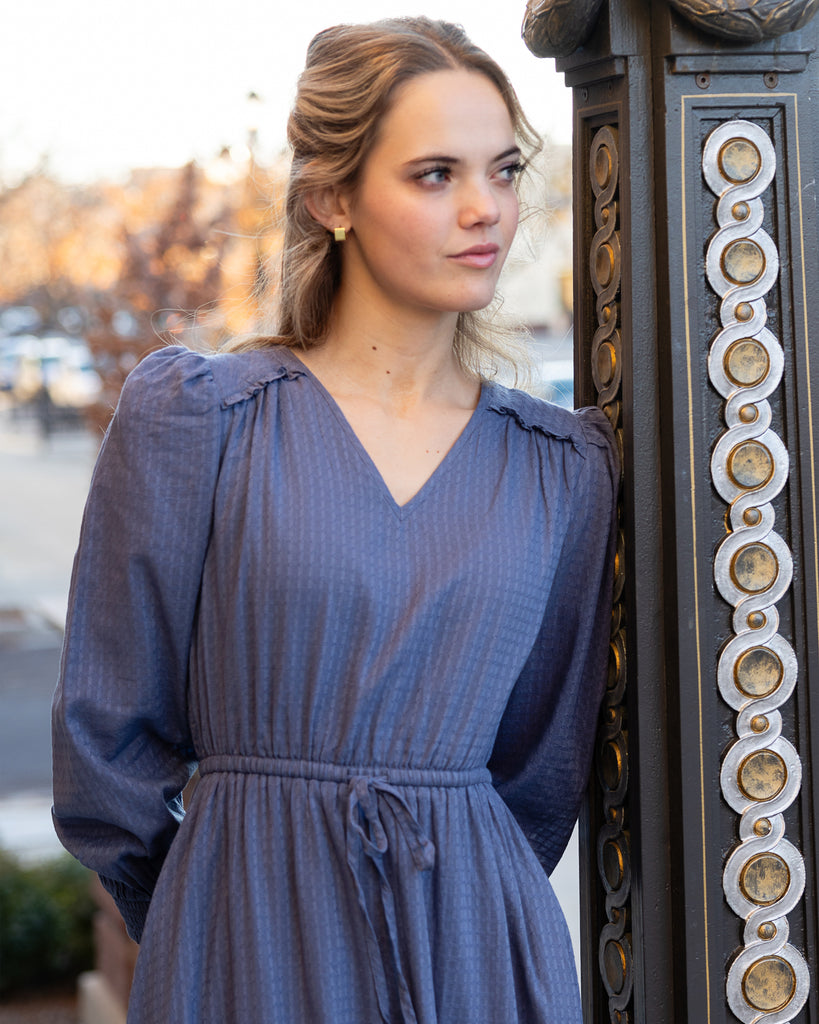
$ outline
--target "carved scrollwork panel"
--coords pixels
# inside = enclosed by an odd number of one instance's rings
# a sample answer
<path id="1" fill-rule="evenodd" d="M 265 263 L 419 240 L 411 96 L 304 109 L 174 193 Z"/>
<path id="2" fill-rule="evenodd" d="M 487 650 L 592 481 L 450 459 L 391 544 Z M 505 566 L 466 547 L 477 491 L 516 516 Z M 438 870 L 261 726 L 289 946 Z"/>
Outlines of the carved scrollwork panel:
<path id="1" fill-rule="evenodd" d="M 777 605 L 790 587 L 794 562 L 786 541 L 776 532 L 773 501 L 788 481 L 788 450 L 773 429 L 769 399 L 779 387 L 784 369 L 784 350 L 767 326 L 766 297 L 780 273 L 776 246 L 763 227 L 765 193 L 776 175 L 776 157 L 773 145 L 762 127 L 744 120 L 730 120 L 712 131 L 705 143 L 701 165 L 706 182 L 717 198 L 716 229 L 706 251 L 706 275 L 720 298 L 720 327 L 707 356 L 710 381 L 724 399 L 724 429 L 711 452 L 711 479 L 716 490 L 729 507 L 727 535 L 719 542 L 714 559 L 714 578 L 719 593 L 733 608 L 732 635 L 721 651 L 716 677 L 722 698 L 736 712 L 734 740 L 723 757 L 720 780 L 723 799 L 739 816 L 739 840 L 723 866 L 723 888 L 728 905 L 744 921 L 743 946 L 735 953 L 727 972 L 726 995 L 731 1011 L 744 1024 L 783 1024 L 792 1020 L 806 1002 L 811 983 L 802 953 L 789 943 L 788 914 L 799 904 L 805 885 L 805 866 L 800 852 L 785 837 L 784 813 L 800 792 L 802 767 L 798 752 L 782 734 L 781 708 L 792 695 L 797 679 L 796 655 L 780 632 Z"/>
<path id="2" fill-rule="evenodd" d="M 742 0 L 669 0 L 672 7 L 705 32 L 738 42 L 756 42 L 799 29 L 809 21 L 819 10 L 819 0 Z"/>
<path id="3" fill-rule="evenodd" d="M 607 994 L 611 1024 L 627 1024 L 632 1020 L 633 966 L 630 907 L 632 878 L 631 857 L 626 809 L 628 789 L 628 738 L 625 702 L 627 672 L 624 591 L 624 532 L 621 525 L 618 535 L 608 681 L 598 739 L 596 769 L 602 796 L 603 823 L 597 835 L 597 867 L 605 899 L 606 921 L 599 934 L 598 961 L 601 980 Z M 619 301 L 622 265 L 618 213 L 620 171 L 617 130 L 605 125 L 595 133 L 590 148 L 588 169 L 594 200 L 594 232 L 589 251 L 589 273 L 595 296 L 596 327 L 591 344 L 591 369 L 599 407 L 608 415 L 622 451 L 621 395 L 622 353 Z"/>

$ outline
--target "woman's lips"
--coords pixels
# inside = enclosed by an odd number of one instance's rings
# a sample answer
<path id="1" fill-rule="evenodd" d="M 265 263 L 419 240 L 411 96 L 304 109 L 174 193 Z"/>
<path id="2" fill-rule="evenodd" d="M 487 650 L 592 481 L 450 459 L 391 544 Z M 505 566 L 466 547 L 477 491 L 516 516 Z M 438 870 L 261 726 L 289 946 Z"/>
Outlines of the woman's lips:
<path id="1" fill-rule="evenodd" d="M 462 265 L 473 267 L 480 269 L 486 269 L 492 266 L 496 260 L 499 250 L 499 246 L 492 244 L 483 244 L 471 247 L 468 249 L 448 257 L 452 260 Z"/>

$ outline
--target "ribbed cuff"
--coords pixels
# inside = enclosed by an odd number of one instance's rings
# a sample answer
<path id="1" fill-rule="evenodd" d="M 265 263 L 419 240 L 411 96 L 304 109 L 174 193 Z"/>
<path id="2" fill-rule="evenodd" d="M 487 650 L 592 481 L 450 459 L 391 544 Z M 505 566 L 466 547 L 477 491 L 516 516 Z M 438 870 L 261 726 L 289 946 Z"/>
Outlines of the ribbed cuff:
<path id="1" fill-rule="evenodd" d="M 121 882 L 100 875 L 100 882 L 113 898 L 125 924 L 128 935 L 136 942 L 140 942 L 150 902 L 150 898 L 139 891 Z"/>

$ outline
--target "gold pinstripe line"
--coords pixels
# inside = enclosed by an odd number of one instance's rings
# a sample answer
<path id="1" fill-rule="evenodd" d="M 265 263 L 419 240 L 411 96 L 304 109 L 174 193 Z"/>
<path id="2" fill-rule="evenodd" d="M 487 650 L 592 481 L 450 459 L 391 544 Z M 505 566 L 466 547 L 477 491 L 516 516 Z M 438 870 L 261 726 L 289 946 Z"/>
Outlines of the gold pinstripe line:
<path id="1" fill-rule="evenodd" d="M 796 141 L 798 201 L 803 300 L 804 337 L 810 457 L 814 566 L 814 583 L 817 606 L 819 608 L 819 559 L 816 555 L 819 551 L 817 523 L 817 501 L 814 433 L 810 365 L 809 326 L 807 293 L 802 183 L 798 105 L 798 99 L 794 93 L 794 114 Z"/>
<path id="2" fill-rule="evenodd" d="M 706 868 L 705 772 L 704 761 L 702 666 L 699 601 L 696 508 L 696 476 L 695 472 L 692 364 L 688 269 L 686 183 L 685 163 L 686 149 L 685 126 L 685 100 L 692 97 L 682 96 L 681 117 L 681 163 L 682 237 L 683 273 L 689 425 L 689 458 L 692 538 L 693 552 L 695 642 L 697 657 L 698 729 L 700 769 L 702 880 L 704 927 L 706 996 L 706 1023 L 711 1024 L 711 991 L 708 922 L 708 904 Z"/>

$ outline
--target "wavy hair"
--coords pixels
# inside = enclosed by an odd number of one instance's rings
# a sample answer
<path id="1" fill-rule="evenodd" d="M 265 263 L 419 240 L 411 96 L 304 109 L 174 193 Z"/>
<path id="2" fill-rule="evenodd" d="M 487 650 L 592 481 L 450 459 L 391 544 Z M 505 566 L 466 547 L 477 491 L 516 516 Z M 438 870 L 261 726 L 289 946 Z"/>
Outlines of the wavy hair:
<path id="1" fill-rule="evenodd" d="M 246 349 L 277 343 L 292 347 L 312 347 L 326 337 L 341 272 L 341 256 L 331 234 L 309 214 L 307 198 L 313 193 L 332 186 L 354 190 L 378 135 L 379 128 L 398 87 L 414 77 L 433 72 L 464 69 L 485 75 L 496 87 L 507 108 L 519 146 L 527 160 L 539 150 L 542 142 L 525 116 L 508 77 L 493 59 L 470 40 L 460 26 L 442 21 L 419 17 L 387 19 L 370 24 L 333 26 L 317 34 L 308 46 L 306 65 L 298 81 L 296 99 L 288 121 L 288 140 L 293 152 L 285 200 L 284 233 L 278 291 L 278 314 L 275 334 L 239 339 L 227 347 Z M 509 329 L 497 324 L 497 300 L 488 310 L 459 313 L 453 345 L 459 361 L 466 370 L 480 374 L 516 359 Z"/>

